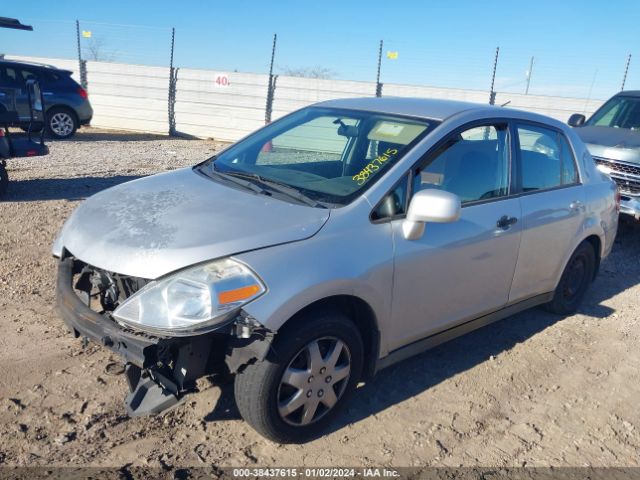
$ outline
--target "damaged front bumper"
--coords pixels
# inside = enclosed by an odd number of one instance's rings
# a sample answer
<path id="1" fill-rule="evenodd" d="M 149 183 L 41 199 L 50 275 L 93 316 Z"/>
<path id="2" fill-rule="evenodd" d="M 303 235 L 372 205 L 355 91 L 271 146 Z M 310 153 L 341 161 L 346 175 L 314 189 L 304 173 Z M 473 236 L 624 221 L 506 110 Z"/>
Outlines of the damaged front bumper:
<path id="1" fill-rule="evenodd" d="M 264 359 L 268 352 L 273 334 L 242 312 L 231 322 L 212 332 L 186 337 L 160 337 L 124 328 L 115 322 L 108 313 L 98 313 L 85 304 L 74 288 L 74 276 L 79 274 L 86 265 L 70 256 L 59 261 L 56 293 L 58 313 L 75 337 L 100 344 L 121 356 L 125 364 L 125 372 L 130 391 L 124 403 L 130 416 L 157 414 L 175 406 L 189 393 L 196 391 L 196 380 L 204 375 L 234 373 L 241 370 L 245 365 Z"/>

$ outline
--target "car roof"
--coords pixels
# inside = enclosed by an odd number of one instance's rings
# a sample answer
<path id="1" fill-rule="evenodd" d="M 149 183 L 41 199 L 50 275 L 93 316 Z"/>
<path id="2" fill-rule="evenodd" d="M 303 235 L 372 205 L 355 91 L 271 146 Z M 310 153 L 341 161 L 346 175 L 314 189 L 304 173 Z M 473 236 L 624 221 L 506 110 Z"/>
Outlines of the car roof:
<path id="1" fill-rule="evenodd" d="M 59 68 L 49 64 L 40 63 L 36 62 L 22 61 L 6 59 L 0 59 L 0 64 L 6 64 L 22 66 L 27 66 L 33 68 L 41 69 L 46 70 L 50 70 L 67 73 L 72 73 L 71 71 Z"/>
<path id="2" fill-rule="evenodd" d="M 640 90 L 629 90 L 625 91 L 622 91 L 615 95 L 618 96 L 627 96 L 640 97 Z"/>
<path id="3" fill-rule="evenodd" d="M 355 98 L 331 100 L 317 103 L 316 106 L 372 111 L 391 114 L 411 116 L 441 121 L 460 112 L 472 110 L 485 113 L 489 116 L 504 115 L 506 110 L 500 107 L 469 102 L 441 99 L 416 98 L 404 97 L 365 97 L 361 98 Z"/>

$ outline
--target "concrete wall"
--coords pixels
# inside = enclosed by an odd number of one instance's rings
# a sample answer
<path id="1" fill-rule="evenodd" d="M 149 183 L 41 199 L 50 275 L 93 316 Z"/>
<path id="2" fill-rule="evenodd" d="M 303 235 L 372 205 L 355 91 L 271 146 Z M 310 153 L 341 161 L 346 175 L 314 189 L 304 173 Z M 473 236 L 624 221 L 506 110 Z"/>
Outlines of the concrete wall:
<path id="1" fill-rule="evenodd" d="M 168 96 L 169 68 L 98 62 L 87 62 L 89 98 L 94 109 L 93 126 L 107 128 L 117 128 L 158 133 L 168 133 Z"/>
<path id="2" fill-rule="evenodd" d="M 235 141 L 264 125 L 266 100 L 268 85 L 268 75 L 257 74 L 217 72 L 206 70 L 185 69 L 181 68 L 178 72 L 177 89 L 175 110 L 176 114 L 176 129 L 181 132 L 200 137 L 210 137 L 225 141 Z M 216 78 L 228 78 L 228 86 L 216 84 Z"/>
<path id="3" fill-rule="evenodd" d="M 268 79 L 268 75 L 180 68 L 178 72 L 176 103 L 176 129 L 180 132 L 200 137 L 208 137 L 223 141 L 236 141 L 264 124 Z M 92 125 L 99 127 L 135 130 L 162 133 L 168 133 L 168 96 L 169 68 L 89 61 L 87 65 L 89 97 L 95 111 Z M 367 96 L 375 95 L 375 83 L 338 80 L 329 80 L 279 76 L 276 85 L 272 116 L 274 120 L 306 105 L 328 99 Z M 508 107 L 532 111 L 566 121 L 571 113 L 578 112 L 589 115 L 601 104 L 602 100 L 529 95 L 498 92 L 495 103 L 499 105 L 509 102 Z M 489 94 L 485 91 L 391 84 L 384 84 L 383 96 L 430 97 L 487 103 Z M 78 82 L 78 62 L 73 60 L 45 58 L 6 56 L 10 58 L 50 64 L 73 71 Z M 217 78 L 226 78 L 225 82 L 216 83 Z"/>

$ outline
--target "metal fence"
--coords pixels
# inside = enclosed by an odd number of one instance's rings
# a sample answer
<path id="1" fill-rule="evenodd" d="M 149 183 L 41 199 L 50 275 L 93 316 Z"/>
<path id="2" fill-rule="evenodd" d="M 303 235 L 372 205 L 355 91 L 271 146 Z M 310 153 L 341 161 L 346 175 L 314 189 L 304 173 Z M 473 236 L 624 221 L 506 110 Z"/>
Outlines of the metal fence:
<path id="1" fill-rule="evenodd" d="M 330 98 L 364 96 L 410 96 L 458 99 L 528 109 L 564 120 L 574 111 L 590 113 L 606 98 L 622 88 L 640 84 L 640 74 L 629 52 L 614 53 L 618 69 L 611 69 L 612 55 L 591 55 L 587 58 L 564 58 L 559 54 L 552 58 L 525 54 L 503 47 L 490 50 L 481 58 L 460 52 L 456 58 L 446 57 L 436 48 L 426 49 L 419 44 L 367 38 L 332 54 L 330 61 L 321 44 L 305 48 L 305 55 L 315 66 L 292 66 L 286 61 L 300 48 L 290 39 L 267 37 L 259 48 L 264 54 L 263 73 L 242 73 L 229 67 L 217 70 L 193 69 L 180 63 L 180 52 L 195 46 L 180 43 L 179 31 L 175 29 L 81 21 L 61 22 L 34 19 L 37 53 L 0 31 L 0 43 L 11 56 L 54 64 L 73 70 L 77 78 L 89 91 L 96 114 L 93 123 L 98 126 L 160 132 L 181 133 L 232 141 L 263 124 L 310 103 Z M 336 66 L 349 63 L 349 80 L 343 77 Z M 205 64 L 216 65 L 215 53 L 207 53 Z"/>

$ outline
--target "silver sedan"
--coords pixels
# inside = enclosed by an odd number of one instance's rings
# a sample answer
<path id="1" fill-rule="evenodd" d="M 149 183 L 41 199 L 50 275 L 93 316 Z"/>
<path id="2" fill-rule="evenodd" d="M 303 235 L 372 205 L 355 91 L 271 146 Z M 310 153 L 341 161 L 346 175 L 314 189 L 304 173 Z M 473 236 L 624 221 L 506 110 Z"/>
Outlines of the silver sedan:
<path id="1" fill-rule="evenodd" d="M 261 129 L 199 165 L 130 182 L 99 193 L 79 206 L 56 239 L 52 253 L 59 258 L 58 310 L 74 335 L 98 342 L 122 356 L 131 392 L 125 403 L 130 415 L 155 414 L 173 406 L 196 388 L 195 379 L 208 374 L 234 374 L 237 405 L 244 419 L 263 435 L 279 442 L 302 441 L 318 435 L 362 380 L 369 381 L 378 370 L 438 344 L 528 308 L 541 305 L 563 316 L 575 312 L 616 236 L 619 202 L 615 184 L 597 169 L 583 143 L 569 127 L 547 117 L 504 108 L 449 101 L 393 98 L 366 98 L 324 102 L 293 113 Z"/>

